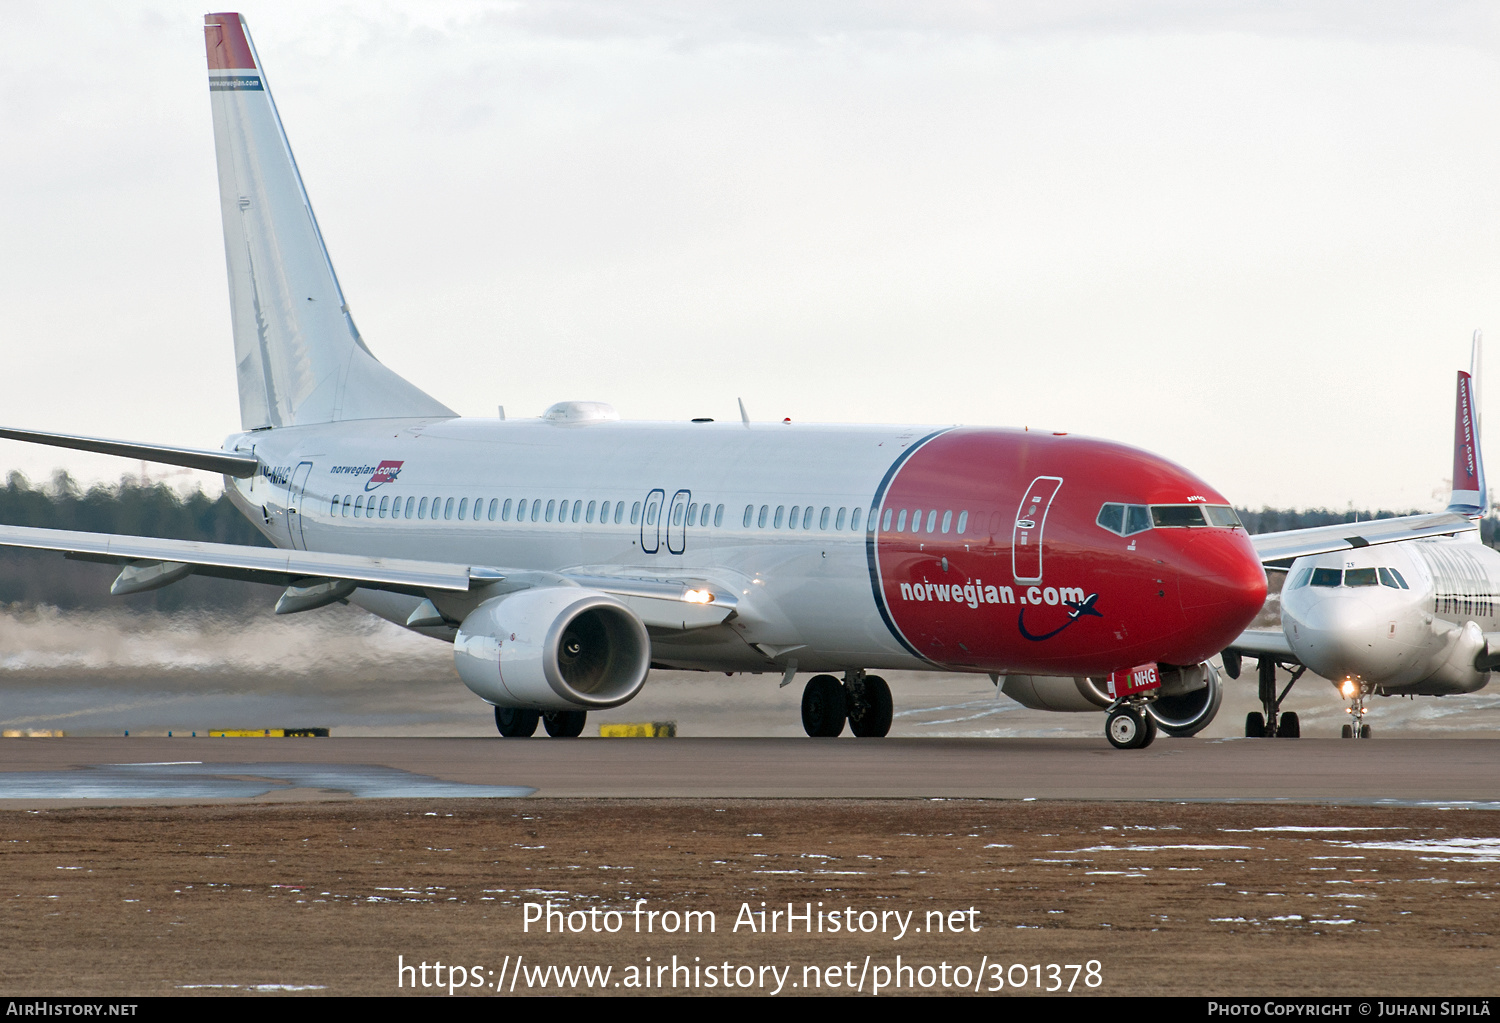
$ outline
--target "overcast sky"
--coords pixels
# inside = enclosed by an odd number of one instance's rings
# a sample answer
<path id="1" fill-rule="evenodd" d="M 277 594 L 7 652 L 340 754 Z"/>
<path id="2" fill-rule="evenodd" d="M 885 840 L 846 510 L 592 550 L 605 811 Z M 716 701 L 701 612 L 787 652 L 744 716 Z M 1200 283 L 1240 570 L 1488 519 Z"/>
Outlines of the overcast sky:
<path id="1" fill-rule="evenodd" d="M 1467 365 L 1470 331 L 1490 326 L 1500 374 L 1500 8 L 1492 3 L 670 3 L 314 3 L 243 6 L 354 316 L 376 356 L 464 415 L 537 415 L 556 399 L 610 400 L 625 418 L 735 418 L 741 396 L 755 419 L 1025 425 L 1093 434 L 1141 446 L 1187 465 L 1241 505 L 1430 508 L 1450 469 L 1454 370 Z M 0 424 L 211 447 L 239 426 L 199 3 L 10 3 L 0 7 Z M 43 478 L 58 464 L 92 481 L 139 465 L 0 442 L 0 466 Z M 1492 473 L 1500 472 L 1500 436 L 1492 432 Z M 1500 412 L 1500 379 L 1483 404 Z"/>

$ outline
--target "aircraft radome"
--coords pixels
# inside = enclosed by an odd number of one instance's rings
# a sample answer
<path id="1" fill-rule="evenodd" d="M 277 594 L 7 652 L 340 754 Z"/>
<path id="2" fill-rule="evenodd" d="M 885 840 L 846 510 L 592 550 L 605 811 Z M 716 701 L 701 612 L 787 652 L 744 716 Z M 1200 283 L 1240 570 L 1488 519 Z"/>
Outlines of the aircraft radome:
<path id="1" fill-rule="evenodd" d="M 1106 734 L 1117 747 L 1145 746 L 1160 725 L 1172 734 L 1194 734 L 1214 717 L 1222 692 L 1211 658 L 1239 638 L 1266 598 L 1262 556 L 1219 491 L 1181 467 L 1130 446 L 1061 433 L 948 426 L 856 426 L 737 422 L 626 422 L 603 402 L 559 401 L 537 420 L 464 419 L 378 362 L 356 328 L 301 180 L 258 55 L 239 14 L 208 14 L 205 29 L 242 429 L 213 451 L 10 429 L 0 436 L 223 472 L 230 497 L 277 549 L 0 526 L 0 544 L 47 549 L 122 566 L 112 593 L 148 591 L 195 573 L 286 586 L 275 610 L 292 614 L 344 600 L 415 631 L 451 642 L 460 678 L 494 709 L 502 735 L 580 734 L 588 711 L 619 706 L 639 693 L 652 666 L 731 673 L 808 674 L 801 714 L 809 735 L 883 736 L 892 724 L 891 692 L 876 670 L 985 673 L 1020 703 L 1054 710 L 1107 712 Z M 1277 558 L 1338 548 L 1325 536 L 1301 545 L 1282 536 Z"/>
<path id="2" fill-rule="evenodd" d="M 1489 510 L 1475 394 L 1482 338 L 1475 331 L 1471 373 L 1458 372 L 1451 495 L 1446 514 L 1453 522 L 1443 536 L 1418 529 L 1416 536 L 1371 547 L 1363 543 L 1366 529 L 1379 529 L 1384 537 L 1406 524 L 1423 525 L 1434 516 L 1416 516 L 1323 527 L 1325 534 L 1344 533 L 1345 546 L 1318 555 L 1283 559 L 1275 567 L 1289 573 L 1281 596 L 1282 630 L 1249 630 L 1225 651 L 1224 664 L 1237 678 L 1242 656 L 1257 657 L 1262 711 L 1247 715 L 1246 736 L 1300 736 L 1300 723 L 1295 712 L 1281 712 L 1280 704 L 1307 669 L 1332 681 L 1349 704 L 1350 722 L 1342 727 L 1344 737 L 1369 738 L 1372 730 L 1364 721 L 1368 696 L 1439 696 L 1472 693 L 1487 685 L 1490 670 L 1500 666 L 1500 553 L 1480 542 L 1479 521 Z M 1273 555 L 1280 534 L 1263 534 L 1255 539 L 1263 552 Z M 1276 665 L 1292 668 L 1292 680 L 1277 694 Z M 1292 538 L 1302 544 L 1310 531 L 1300 531 Z"/>

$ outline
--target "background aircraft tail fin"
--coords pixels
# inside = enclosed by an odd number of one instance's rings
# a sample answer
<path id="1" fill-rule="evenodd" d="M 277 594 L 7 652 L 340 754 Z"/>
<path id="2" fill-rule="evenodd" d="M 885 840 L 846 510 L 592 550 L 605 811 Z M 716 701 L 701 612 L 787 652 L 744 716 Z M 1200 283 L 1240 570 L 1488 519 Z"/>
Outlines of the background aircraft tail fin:
<path id="1" fill-rule="evenodd" d="M 453 416 L 452 411 L 380 363 L 368 350 L 351 318 L 248 30 L 238 13 L 205 15 L 206 47 L 243 429 L 373 418 Z"/>
<path id="2" fill-rule="evenodd" d="M 1480 425 L 1476 397 L 1482 337 L 1480 331 L 1474 333 L 1471 365 L 1472 373 L 1458 372 L 1453 463 L 1452 490 L 1447 511 L 1471 515 L 1485 515 L 1488 510 L 1488 498 L 1480 442 Z"/>

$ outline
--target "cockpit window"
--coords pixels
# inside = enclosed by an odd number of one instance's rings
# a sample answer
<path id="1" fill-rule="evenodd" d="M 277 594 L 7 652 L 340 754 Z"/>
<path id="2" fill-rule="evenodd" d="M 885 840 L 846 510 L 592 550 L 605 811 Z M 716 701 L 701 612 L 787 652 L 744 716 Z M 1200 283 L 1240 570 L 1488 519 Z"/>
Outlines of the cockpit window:
<path id="1" fill-rule="evenodd" d="M 1295 589 L 1307 586 L 1314 570 L 1311 566 L 1301 570 L 1298 575 L 1289 588 Z"/>
<path id="2" fill-rule="evenodd" d="M 1203 508 L 1198 505 L 1158 505 L 1150 507 L 1153 523 L 1156 527 L 1169 527 L 1202 526 L 1207 524 Z"/>
<path id="3" fill-rule="evenodd" d="M 1312 574 L 1311 585 L 1325 587 L 1338 587 L 1341 583 L 1343 573 L 1341 569 L 1315 568 Z"/>
<path id="4" fill-rule="evenodd" d="M 1404 579 L 1396 569 L 1381 567 L 1379 571 L 1380 580 L 1383 585 L 1393 588 L 1398 588 L 1405 589 L 1409 588 Z"/>
<path id="5" fill-rule="evenodd" d="M 1117 535 L 1128 536 L 1152 528 L 1148 507 L 1139 505 L 1126 505 L 1119 503 L 1104 503 L 1096 520 L 1099 526 Z"/>
<path id="6" fill-rule="evenodd" d="M 1344 574 L 1344 584 L 1351 587 L 1364 586 L 1373 586 L 1378 585 L 1377 573 L 1375 568 L 1356 568 L 1346 570 Z"/>
<path id="7" fill-rule="evenodd" d="M 1233 508 L 1228 506 L 1206 506 L 1204 510 L 1208 518 L 1210 524 L 1215 526 L 1242 527 L 1241 521 Z"/>

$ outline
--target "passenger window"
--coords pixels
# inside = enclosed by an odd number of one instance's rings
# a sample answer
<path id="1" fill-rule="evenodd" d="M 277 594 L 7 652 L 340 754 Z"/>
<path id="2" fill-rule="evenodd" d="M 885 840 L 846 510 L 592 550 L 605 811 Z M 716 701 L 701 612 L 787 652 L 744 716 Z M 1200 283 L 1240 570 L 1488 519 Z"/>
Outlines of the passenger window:
<path id="1" fill-rule="evenodd" d="M 678 526 L 683 524 L 683 516 L 684 508 L 680 503 L 674 504 L 672 516 L 672 525 Z"/>
<path id="2" fill-rule="evenodd" d="M 330 517 L 335 517 L 339 514 L 340 504 L 340 499 L 337 495 L 332 498 L 330 509 Z"/>
<path id="3" fill-rule="evenodd" d="M 912 511 L 911 524 L 911 530 L 914 534 L 920 532 L 921 528 L 922 511 L 917 509 Z"/>
<path id="4" fill-rule="evenodd" d="M 446 521 L 452 518 L 454 509 L 454 499 L 450 497 L 446 499 L 443 516 Z"/>
<path id="5" fill-rule="evenodd" d="M 798 521 L 800 510 L 800 506 L 793 506 L 788 521 L 788 528 L 794 529 L 797 528 Z"/>
<path id="6" fill-rule="evenodd" d="M 1377 573 L 1375 568 L 1357 568 L 1346 570 L 1344 574 L 1344 582 L 1346 586 L 1354 587 L 1359 586 L 1373 586 L 1378 585 Z"/>
<path id="7" fill-rule="evenodd" d="M 804 510 L 802 526 L 803 529 L 810 529 L 811 527 L 814 510 L 813 506 L 806 506 Z"/>
<path id="8" fill-rule="evenodd" d="M 465 520 L 468 506 L 468 498 L 461 498 L 458 508 L 457 515 L 458 520 L 463 521 Z"/>
<path id="9" fill-rule="evenodd" d="M 362 510 L 362 506 L 363 500 L 362 496 L 356 496 L 353 510 L 355 518 L 360 517 Z"/>
<path id="10" fill-rule="evenodd" d="M 406 499 L 405 508 L 405 518 L 410 519 L 413 517 L 413 506 L 417 498 L 410 496 Z"/>
<path id="11" fill-rule="evenodd" d="M 895 530 L 897 532 L 905 532 L 907 517 L 907 510 L 903 509 L 899 513 Z M 889 522 L 890 513 L 888 509 L 886 516 L 887 522 Z"/>
<path id="12" fill-rule="evenodd" d="M 688 507 L 687 516 L 687 526 L 693 526 L 696 524 L 696 520 L 698 509 L 698 504 L 692 504 Z M 705 519 L 706 517 L 706 507 L 705 505 Z"/>
<path id="13" fill-rule="evenodd" d="M 594 522 L 594 518 L 596 509 L 596 502 L 592 500 L 588 502 L 585 513 L 585 522 L 590 524 Z"/>
<path id="14" fill-rule="evenodd" d="M 952 517 L 951 509 L 944 512 L 941 524 L 941 532 L 945 534 L 949 533 Z"/>
<path id="15" fill-rule="evenodd" d="M 422 497 L 418 509 L 418 519 L 425 519 L 428 505 L 428 498 Z"/>
<path id="16" fill-rule="evenodd" d="M 531 503 L 530 522 L 536 522 L 540 520 L 542 508 L 542 504 L 540 499 L 532 499 Z"/>
<path id="17" fill-rule="evenodd" d="M 573 523 L 579 522 L 580 517 L 582 510 L 582 500 L 574 500 L 572 511 L 570 518 Z"/>
<path id="18" fill-rule="evenodd" d="M 836 531 L 844 528 L 847 516 L 847 512 L 846 507 L 840 507 L 836 514 L 834 528 Z"/>
<path id="19" fill-rule="evenodd" d="M 388 505 L 388 496 L 382 496 L 379 508 L 379 517 L 382 519 L 386 518 Z"/>
<path id="20" fill-rule="evenodd" d="M 510 519 L 512 508 L 512 499 L 505 499 L 501 509 L 501 521 L 508 522 Z"/>
<path id="21" fill-rule="evenodd" d="M 830 507 L 825 506 L 822 510 L 819 516 L 819 530 L 828 530 L 831 511 Z"/>
<path id="22" fill-rule="evenodd" d="M 613 520 L 615 524 L 621 524 L 624 510 L 624 502 L 616 502 Z M 632 523 L 634 520 L 634 512 L 632 512 Z"/>
<path id="23" fill-rule="evenodd" d="M 862 512 L 862 508 L 856 508 L 853 512 L 850 527 L 851 530 L 858 531 L 860 527 L 860 523 Z"/>
<path id="24" fill-rule="evenodd" d="M 1313 573 L 1310 585 L 1320 587 L 1337 587 L 1341 584 L 1342 571 L 1338 569 L 1316 568 Z"/>
<path id="25" fill-rule="evenodd" d="M 546 506 L 545 515 L 545 521 L 549 523 L 553 521 L 554 513 L 556 506 L 556 499 L 549 499 Z"/>
<path id="26" fill-rule="evenodd" d="M 751 524 L 754 505 L 747 505 L 744 511 L 742 525 L 745 528 L 749 528 Z"/>
<path id="27" fill-rule="evenodd" d="M 717 528 L 722 526 L 723 515 L 725 506 L 722 503 L 716 506 L 714 518 L 714 526 Z"/>
<path id="28" fill-rule="evenodd" d="M 520 522 L 524 520 L 526 516 L 528 507 L 528 499 L 520 499 L 517 509 L 516 521 Z"/>
<path id="29" fill-rule="evenodd" d="M 605 501 L 600 504 L 599 519 L 599 524 L 607 524 L 609 517 L 611 502 Z"/>
<path id="30" fill-rule="evenodd" d="M 757 521 L 758 528 L 766 528 L 769 505 L 762 505 L 760 508 Z"/>
<path id="31" fill-rule="evenodd" d="M 658 508 L 656 504 L 652 503 L 646 510 L 646 525 L 655 525 Z"/>
<path id="32" fill-rule="evenodd" d="M 641 502 L 634 502 L 632 505 L 629 518 L 630 524 L 634 525 L 638 523 L 641 507 Z"/>
<path id="33" fill-rule="evenodd" d="M 969 512 L 967 510 L 960 512 L 956 532 L 960 535 L 965 533 Z"/>
<path id="34" fill-rule="evenodd" d="M 1124 535 L 1125 531 L 1124 525 L 1125 505 L 1116 503 L 1105 503 L 1102 507 L 1096 520 L 1096 524 L 1113 533 Z"/>
<path id="35" fill-rule="evenodd" d="M 773 528 L 781 528 L 783 524 L 785 512 L 785 506 L 777 506 L 774 516 Z"/>
<path id="36" fill-rule="evenodd" d="M 497 513 L 500 505 L 499 499 L 492 498 L 489 503 L 487 519 L 490 521 L 495 521 L 497 517 Z M 507 516 L 508 518 L 509 500 L 506 501 Z"/>
<path id="37" fill-rule="evenodd" d="M 890 531 L 892 526 L 892 519 L 893 509 L 887 508 L 884 514 L 883 523 L 881 527 L 883 531 Z M 904 512 L 903 514 L 903 525 L 904 523 Z M 855 528 L 852 524 L 850 528 Z"/>

